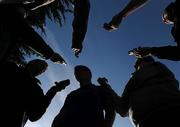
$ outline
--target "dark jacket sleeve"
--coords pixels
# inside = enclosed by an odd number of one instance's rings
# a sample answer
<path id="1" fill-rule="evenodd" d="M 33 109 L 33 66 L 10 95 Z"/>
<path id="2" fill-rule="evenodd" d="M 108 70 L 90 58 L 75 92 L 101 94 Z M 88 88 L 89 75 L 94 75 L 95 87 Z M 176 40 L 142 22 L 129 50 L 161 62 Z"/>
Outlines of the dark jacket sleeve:
<path id="1" fill-rule="evenodd" d="M 72 48 L 82 48 L 82 44 L 85 37 L 88 25 L 88 20 L 90 8 L 90 4 L 89 0 L 75 0 L 74 3 L 74 14 L 73 25 L 72 23 L 73 27 L 73 33 Z"/>
<path id="2" fill-rule="evenodd" d="M 180 46 L 165 46 L 163 47 L 154 47 L 151 49 L 151 53 L 155 56 L 161 59 L 166 59 L 175 61 L 179 61 L 180 59 Z"/>
<path id="3" fill-rule="evenodd" d="M 67 122 L 68 118 L 68 117 L 70 114 L 68 112 L 68 107 L 71 106 L 71 94 L 69 94 L 66 99 L 63 106 L 60 111 L 54 119 L 52 123 L 52 126 L 50 127 L 59 127 L 63 125 Z"/>
<path id="4" fill-rule="evenodd" d="M 43 90 L 39 87 L 41 86 L 34 86 L 34 88 L 31 94 L 30 100 L 29 101 L 30 103 L 28 107 L 29 107 L 27 113 L 28 117 L 30 121 L 35 121 L 41 118 L 42 116 L 46 111 L 46 110 L 50 104 L 52 100 L 56 93 L 56 91 L 54 87 L 51 87 L 46 94 L 45 96 L 43 92 Z M 37 83 L 36 85 L 38 85 Z"/>
<path id="5" fill-rule="evenodd" d="M 6 16 L 10 13 L 9 12 L 5 15 L 2 15 L 4 20 L 8 20 L 5 22 L 8 22 L 8 29 L 12 28 L 11 29 L 11 32 L 15 32 L 13 34 L 13 39 L 14 37 L 15 41 L 20 42 L 23 44 L 21 45 L 26 45 L 30 47 L 41 55 L 47 59 L 49 59 L 54 53 L 54 52 L 46 43 L 43 39 L 28 23 L 24 18 L 22 14 L 21 13 L 23 12 L 23 8 L 18 6 L 12 5 L 5 6 L 5 5 L 1 7 L 1 10 L 4 11 L 9 10 L 12 14 L 12 16 Z M 13 23 L 12 21 L 13 19 Z"/>
<path id="6" fill-rule="evenodd" d="M 32 79 L 28 78 L 28 83 L 24 85 L 28 85 L 28 89 L 27 87 L 28 90 L 26 91 L 28 99 L 27 97 L 26 100 L 27 98 L 26 112 L 27 116 L 30 121 L 35 121 L 39 119 L 44 113 L 46 109 L 44 108 L 44 104 L 45 100 L 44 99 L 44 95 L 43 91 L 36 81 L 36 79 Z"/>
<path id="7" fill-rule="evenodd" d="M 49 59 L 54 53 L 54 52 L 50 46 L 48 46 L 41 36 L 32 28 L 27 24 L 27 23 L 23 22 L 22 21 L 21 26 L 19 29 L 21 29 L 22 33 L 22 36 L 21 36 L 23 40 L 27 40 L 24 42 L 22 43 L 24 43 L 30 47 L 41 55 L 47 59 Z"/>
<path id="8" fill-rule="evenodd" d="M 105 112 L 105 115 L 104 120 L 105 120 L 104 124 L 106 124 L 103 126 L 108 127 L 112 127 L 113 123 L 115 119 L 115 109 L 113 104 L 112 103 L 111 98 L 112 100 L 111 96 L 108 95 L 111 95 L 107 92 L 108 91 L 100 87 L 99 88 L 99 92 L 98 92 L 100 95 L 102 102 L 103 108 Z"/>
<path id="9" fill-rule="evenodd" d="M 180 46 L 180 34 L 179 36 L 180 30 L 180 18 L 179 14 L 180 8 L 180 1 L 178 0 L 176 0 L 175 3 L 175 20 L 174 18 L 175 22 L 174 20 L 174 26 L 172 28 L 171 32 L 173 36 L 175 41 L 177 42 L 178 46 Z"/>
<path id="10" fill-rule="evenodd" d="M 116 100 L 116 112 L 118 113 L 123 117 L 127 117 L 128 115 L 129 108 L 130 102 L 130 97 L 132 92 L 136 89 L 135 86 L 135 81 L 133 77 L 132 76 L 126 85 L 124 90 L 121 96 L 121 98 L 120 96 L 117 102 Z"/>

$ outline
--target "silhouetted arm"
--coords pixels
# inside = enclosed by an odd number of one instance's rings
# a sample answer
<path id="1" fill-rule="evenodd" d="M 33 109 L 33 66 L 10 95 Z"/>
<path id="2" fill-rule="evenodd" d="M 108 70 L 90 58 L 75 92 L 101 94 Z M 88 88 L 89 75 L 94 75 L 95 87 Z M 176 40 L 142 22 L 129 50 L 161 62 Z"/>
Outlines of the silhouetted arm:
<path id="1" fill-rule="evenodd" d="M 21 28 L 20 26 L 19 31 L 21 31 L 21 36 L 22 40 L 27 40 L 22 42 L 37 52 L 46 59 L 49 59 L 54 62 L 62 64 L 66 63 L 66 62 L 63 58 L 62 56 L 55 52 L 53 50 L 50 46 L 46 44 L 46 43 L 40 35 L 32 28 L 25 22 L 24 21 L 20 21 L 21 25 Z"/>
<path id="2" fill-rule="evenodd" d="M 51 127 L 60 127 L 63 122 L 63 119 L 66 119 L 67 110 L 65 106 L 64 105 L 58 114 L 54 119 L 52 123 Z"/>
<path id="3" fill-rule="evenodd" d="M 105 127 L 112 127 L 115 119 L 115 110 L 112 104 L 107 104 L 107 106 L 105 108 Z"/>
<path id="4" fill-rule="evenodd" d="M 180 47 L 178 46 L 165 46 L 161 47 L 141 47 L 135 48 L 129 52 L 132 52 L 135 57 L 140 58 L 141 58 L 152 55 L 153 56 L 155 56 L 161 59 L 166 59 L 175 61 L 179 61 L 180 59 Z"/>
<path id="5" fill-rule="evenodd" d="M 27 101 L 28 101 L 26 112 L 28 119 L 33 122 L 34 121 L 35 121 L 41 118 L 42 115 L 46 112 L 47 104 L 48 104 L 44 96 L 43 90 L 40 88 L 41 87 L 37 85 L 39 84 L 32 84 L 34 85 L 30 84 L 32 85 L 31 87 L 32 91 L 31 89 L 28 94 L 29 94 L 29 97 Z M 32 92 L 34 93 L 31 93 Z"/>
<path id="6" fill-rule="evenodd" d="M 42 91 L 40 95 L 40 92 L 37 97 L 36 95 L 34 98 L 34 100 L 32 100 L 32 103 L 35 103 L 33 104 L 31 104 L 30 108 L 28 109 L 30 109 L 27 114 L 30 121 L 36 121 L 41 118 L 46 111 L 46 110 L 50 104 L 53 98 L 57 92 L 55 89 L 55 87 L 52 87 L 46 94 L 46 95 L 41 94 L 43 93 Z"/>
<path id="7" fill-rule="evenodd" d="M 38 88 L 34 89 L 33 98 L 33 100 L 31 100 L 31 105 L 29 107 L 30 110 L 28 112 L 28 117 L 31 121 L 35 121 L 42 117 L 42 116 L 46 111 L 46 110 L 50 104 L 52 100 L 56 94 L 56 93 L 61 91 L 61 90 L 65 89 L 66 86 L 69 85 L 69 82 L 65 82 L 68 80 L 63 80 L 65 81 L 62 81 L 58 83 L 56 83 L 56 85 L 50 88 L 46 94 L 47 95 L 44 95 L 42 90 L 39 86 L 36 86 L 40 88 Z"/>
<path id="8" fill-rule="evenodd" d="M 118 97 L 115 101 L 116 112 L 120 114 L 122 117 L 126 117 L 128 116 L 129 106 L 129 99 L 130 99 L 129 97 L 132 92 L 133 91 L 136 84 L 134 84 L 135 82 L 133 77 L 128 81 L 127 85 L 126 85 L 121 97 L 119 95 L 119 99 Z"/>
<path id="9" fill-rule="evenodd" d="M 123 10 L 117 14 L 117 16 L 121 16 L 125 17 L 137 10 L 137 9 L 141 7 L 150 0 L 131 0 Z"/>
<path id="10" fill-rule="evenodd" d="M 128 110 L 128 106 L 127 106 L 128 104 L 127 99 L 120 97 L 111 87 L 108 83 L 108 80 L 104 77 L 102 78 L 98 78 L 98 80 L 97 80 L 99 84 L 100 84 L 102 88 L 105 93 L 106 99 L 106 103 L 110 104 L 112 107 L 113 105 L 113 107 L 117 113 L 118 113 L 123 117 L 127 116 Z"/>
<path id="11" fill-rule="evenodd" d="M 113 17 L 111 21 L 107 24 L 104 25 L 104 27 L 105 29 L 110 31 L 114 29 L 118 28 L 118 27 L 123 19 L 124 18 L 132 13 L 149 1 L 150 0 L 131 0 L 125 7 L 124 9 L 114 16 Z"/>
<path id="12" fill-rule="evenodd" d="M 45 107 L 48 107 L 52 100 L 56 94 L 56 93 L 61 91 L 67 87 L 70 83 L 70 80 L 68 79 L 66 80 L 64 80 L 59 82 L 55 82 L 56 85 L 51 87 L 46 94 L 45 97 L 47 104 L 46 102 L 47 106 Z"/>
<path id="13" fill-rule="evenodd" d="M 112 127 L 113 123 L 115 119 L 115 110 L 113 102 L 110 93 L 109 95 L 109 91 L 103 87 L 100 87 L 100 91 L 99 91 L 101 98 L 103 106 L 104 112 L 105 112 L 104 116 L 105 114 L 104 119 L 105 117 L 104 122 L 104 127 Z"/>
<path id="14" fill-rule="evenodd" d="M 50 59 L 53 56 L 54 52 L 52 48 L 48 45 L 46 43 L 41 36 L 37 33 L 31 28 L 27 26 L 27 27 L 22 28 L 24 29 L 26 28 L 22 37 L 25 39 L 23 40 L 28 40 L 24 43 L 26 44 L 31 47 L 31 48 L 37 52 L 46 59 Z"/>
<path id="15" fill-rule="evenodd" d="M 150 48 L 150 53 L 155 56 L 161 59 L 166 59 L 175 61 L 179 61 L 180 59 L 180 47 L 176 46 L 166 46 L 162 47 L 156 47 Z"/>
<path id="16" fill-rule="evenodd" d="M 66 116 L 70 115 L 68 112 L 68 108 L 70 104 L 71 106 L 71 99 L 70 95 L 68 95 L 65 101 L 63 106 L 60 111 L 54 119 L 52 123 L 51 127 L 58 127 L 62 126 L 64 122 L 67 122 L 67 117 Z"/>
<path id="17" fill-rule="evenodd" d="M 179 14 L 180 8 L 180 1 L 178 0 L 176 0 L 175 3 L 175 13 L 174 26 L 172 27 L 171 34 L 173 35 L 175 42 L 177 42 L 180 47 L 180 35 L 179 37 L 180 29 L 180 18 Z"/>
<path id="18" fill-rule="evenodd" d="M 75 0 L 73 4 L 74 4 L 74 17 L 72 25 L 73 27 L 73 33 L 72 46 L 72 50 L 73 48 L 75 52 L 76 48 L 78 51 L 74 53 L 77 57 L 81 51 L 83 47 L 83 45 L 82 44 L 86 34 L 88 25 L 88 20 L 90 8 L 90 4 L 89 0 Z"/>

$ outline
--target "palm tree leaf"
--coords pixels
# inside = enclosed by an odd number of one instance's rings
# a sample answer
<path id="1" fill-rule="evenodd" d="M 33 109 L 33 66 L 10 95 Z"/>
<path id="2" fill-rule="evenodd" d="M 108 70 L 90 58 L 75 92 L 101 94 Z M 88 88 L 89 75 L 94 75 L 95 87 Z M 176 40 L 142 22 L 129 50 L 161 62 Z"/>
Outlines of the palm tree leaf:
<path id="1" fill-rule="evenodd" d="M 69 0 L 55 0 L 54 2 L 48 5 L 32 11 L 30 11 L 28 17 L 27 16 L 27 21 L 32 25 L 38 27 L 36 28 L 40 28 L 44 33 L 45 31 L 43 27 L 46 25 L 46 17 L 51 20 L 51 21 L 60 25 L 61 26 L 62 26 L 62 22 L 65 21 L 65 13 L 68 12 L 72 12 L 72 8 L 70 7 L 71 1 Z"/>
<path id="2" fill-rule="evenodd" d="M 29 24 L 39 29 L 41 29 L 44 34 L 45 34 L 45 30 L 44 27 L 46 24 L 46 18 L 50 19 L 53 22 L 62 26 L 62 22 L 65 21 L 65 13 L 72 12 L 72 9 L 70 5 L 71 4 L 71 0 L 55 0 L 54 2 L 46 6 L 44 6 L 38 9 L 31 11 L 28 12 L 28 16 L 26 19 Z M 17 46 L 13 52 L 11 56 L 9 56 L 9 59 L 19 64 L 24 65 L 26 64 L 26 60 L 25 57 L 27 57 L 31 55 L 39 55 L 30 48 L 22 43 L 18 44 L 20 45 L 17 44 Z"/>

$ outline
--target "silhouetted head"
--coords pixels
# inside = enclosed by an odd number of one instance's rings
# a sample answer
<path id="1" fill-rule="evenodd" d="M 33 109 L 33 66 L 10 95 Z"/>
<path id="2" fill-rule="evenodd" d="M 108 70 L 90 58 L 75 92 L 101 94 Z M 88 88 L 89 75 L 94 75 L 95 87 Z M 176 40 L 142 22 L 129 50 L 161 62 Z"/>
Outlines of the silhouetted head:
<path id="1" fill-rule="evenodd" d="M 37 76 L 41 74 L 46 71 L 46 70 L 48 66 L 47 62 L 43 61 L 45 60 L 36 59 L 35 60 L 29 61 L 25 68 L 29 71 L 32 76 Z"/>
<path id="2" fill-rule="evenodd" d="M 149 56 L 142 58 L 138 58 L 136 61 L 135 65 L 134 66 L 136 70 L 139 70 L 143 65 L 155 62 L 154 58 L 150 56 Z"/>
<path id="3" fill-rule="evenodd" d="M 164 22 L 164 23 L 169 24 L 173 24 L 175 19 L 175 4 L 174 3 L 170 3 L 165 9 L 162 17 Z"/>
<path id="4" fill-rule="evenodd" d="M 91 72 L 89 68 L 85 66 L 81 65 L 77 65 L 74 69 L 74 73 L 77 80 L 78 81 L 79 81 L 81 85 L 87 85 L 91 84 L 92 73 Z"/>

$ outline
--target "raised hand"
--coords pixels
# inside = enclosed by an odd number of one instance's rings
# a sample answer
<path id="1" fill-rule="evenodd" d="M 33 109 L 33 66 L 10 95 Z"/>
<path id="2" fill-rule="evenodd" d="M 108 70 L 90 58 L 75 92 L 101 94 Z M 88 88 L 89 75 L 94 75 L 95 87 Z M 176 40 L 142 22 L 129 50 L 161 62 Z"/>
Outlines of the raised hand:
<path id="1" fill-rule="evenodd" d="M 52 62 L 53 61 L 55 63 L 61 64 L 65 64 L 66 65 L 67 64 L 65 60 L 64 60 L 62 56 L 57 53 L 54 53 L 52 57 L 50 58 Z"/>
<path id="2" fill-rule="evenodd" d="M 57 91 L 60 91 L 64 89 L 70 84 L 70 80 L 68 79 L 58 82 L 55 82 L 56 86 L 55 87 Z"/>
<path id="3" fill-rule="evenodd" d="M 141 58 L 153 55 L 151 53 L 151 48 L 147 47 L 137 47 L 139 48 L 134 48 L 134 49 L 129 51 L 129 53 L 128 51 L 129 55 L 133 55 L 138 58 Z"/>
<path id="4" fill-rule="evenodd" d="M 82 50 L 81 48 L 72 48 L 73 51 L 76 57 L 80 57 L 79 56 Z"/>
<path id="5" fill-rule="evenodd" d="M 108 85 L 108 79 L 107 79 L 104 77 L 101 78 L 101 77 L 97 79 L 97 81 L 100 85 L 104 87 Z"/>
<path id="6" fill-rule="evenodd" d="M 104 23 L 103 28 L 104 26 L 104 29 L 110 32 L 115 30 L 118 29 L 119 26 L 123 18 L 123 16 L 119 15 L 115 15 L 109 23 Z"/>

